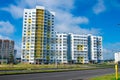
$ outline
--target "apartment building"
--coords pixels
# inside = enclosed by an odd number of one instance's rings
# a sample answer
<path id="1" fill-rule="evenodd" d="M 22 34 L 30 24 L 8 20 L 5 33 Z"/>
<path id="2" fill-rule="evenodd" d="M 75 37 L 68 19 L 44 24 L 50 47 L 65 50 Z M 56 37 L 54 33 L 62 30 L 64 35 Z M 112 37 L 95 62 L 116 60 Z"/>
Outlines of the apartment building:
<path id="1" fill-rule="evenodd" d="M 55 13 L 48 10 L 45 7 L 41 6 L 36 6 L 36 8 L 32 9 L 24 9 L 23 20 L 23 25 L 22 42 L 22 51 L 21 58 L 22 62 L 41 64 L 42 63 L 52 63 L 54 62 L 54 58 L 53 56 L 55 53 L 55 41 L 54 24 L 54 19 Z"/>
<path id="2" fill-rule="evenodd" d="M 88 52 L 89 60 L 92 62 L 97 63 L 103 60 L 102 47 L 102 37 L 101 36 L 97 36 L 89 35 L 88 38 L 88 45 L 89 47 Z"/>
<path id="3" fill-rule="evenodd" d="M 61 56 L 57 55 L 58 58 L 58 56 L 62 59 L 56 59 L 59 60 L 63 61 L 63 62 L 60 63 L 64 63 L 64 62 L 63 59 L 64 56 L 63 55 L 67 55 L 67 57 L 65 57 L 67 61 L 67 63 L 71 63 L 69 62 L 76 63 L 90 63 L 88 62 L 98 63 L 103 60 L 102 47 L 102 37 L 100 36 L 95 36 L 87 34 L 82 34 L 84 35 L 69 33 L 70 34 L 61 33 L 57 33 L 56 36 L 56 41 L 57 39 L 56 46 L 56 51 L 58 55 L 61 51 L 62 54 Z"/>
<path id="4" fill-rule="evenodd" d="M 58 63 L 68 63 L 68 53 L 67 55 L 68 51 L 67 53 L 68 49 L 68 44 L 67 39 L 68 35 L 65 33 L 56 33 L 56 52 L 55 59 L 57 62 Z"/>
<path id="5" fill-rule="evenodd" d="M 10 61 L 10 57 L 11 55 L 14 56 L 14 41 L 10 40 L 5 39 L 7 40 L 0 39 L 0 63 L 8 63 Z"/>
<path id="6" fill-rule="evenodd" d="M 69 60 L 70 62 L 70 58 L 71 59 L 73 63 L 88 63 L 89 62 L 88 57 L 88 36 L 86 35 L 72 34 L 73 33 L 69 34 L 69 39 L 68 37 L 69 45 L 69 50 L 68 48 L 69 52 L 68 54 L 70 55 L 69 58 L 70 56 Z"/>

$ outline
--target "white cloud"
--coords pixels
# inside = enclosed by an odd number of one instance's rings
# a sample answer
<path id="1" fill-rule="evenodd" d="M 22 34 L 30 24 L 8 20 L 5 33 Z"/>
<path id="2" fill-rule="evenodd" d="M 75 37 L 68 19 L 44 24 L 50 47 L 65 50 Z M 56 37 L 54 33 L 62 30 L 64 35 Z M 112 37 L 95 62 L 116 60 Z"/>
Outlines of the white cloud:
<path id="1" fill-rule="evenodd" d="M 0 35 L 0 39 L 7 39 L 11 40 L 11 38 L 7 36 Z"/>
<path id="2" fill-rule="evenodd" d="M 5 8 L 2 9 L 5 10 L 11 13 L 11 15 L 15 18 L 22 18 L 23 10 L 23 9 L 27 7 L 29 8 L 33 8 L 37 5 L 35 4 L 45 6 L 46 8 L 50 10 L 55 11 L 56 14 L 55 19 L 56 19 L 55 22 L 55 29 L 60 32 L 68 32 L 83 33 L 89 33 L 96 34 L 100 33 L 100 30 L 98 29 L 88 29 L 84 28 L 84 29 L 80 27 L 80 24 L 87 24 L 89 23 L 89 19 L 87 17 L 83 16 L 75 16 L 71 13 L 71 9 L 74 9 L 75 5 L 74 6 L 75 1 L 73 0 L 68 0 L 70 1 L 64 0 L 34 0 L 36 1 L 32 0 L 19 0 L 21 1 L 17 1 L 16 4 L 17 5 L 10 5 L 9 7 Z M 104 3 L 102 2 L 100 0 L 98 5 L 100 6 Z"/>
<path id="3" fill-rule="evenodd" d="M 37 4 L 43 5 L 44 6 L 48 8 L 49 9 L 54 9 L 52 10 L 60 9 L 65 10 L 63 11 L 68 10 L 69 10 L 73 8 L 74 8 L 74 2 L 76 1 L 72 0 L 67 1 L 69 0 L 37 0 Z"/>
<path id="4" fill-rule="evenodd" d="M 114 59 L 114 52 L 112 50 L 107 48 L 103 48 L 103 58 L 104 60 L 109 59 Z"/>
<path id="5" fill-rule="evenodd" d="M 105 48 L 104 50 L 103 48 L 103 53 L 107 54 L 111 53 L 111 50 Z"/>
<path id="6" fill-rule="evenodd" d="M 120 46 L 120 42 L 116 42 L 118 43 L 111 43 L 107 44 L 108 47 L 106 48 L 109 48 L 113 51 L 120 51 L 120 47 L 118 46 Z"/>
<path id="7" fill-rule="evenodd" d="M 11 13 L 12 17 L 17 18 L 21 18 L 23 15 L 23 8 L 13 5 L 11 5 L 8 7 L 2 8 L 2 10 L 7 11 Z"/>
<path id="8" fill-rule="evenodd" d="M 71 32 L 83 34 L 99 34 L 100 32 L 100 30 L 98 29 L 93 29 L 95 28 L 90 29 L 82 28 L 79 26 L 82 24 L 88 24 L 89 23 L 89 19 L 88 18 L 84 16 L 80 16 L 76 17 L 70 13 L 69 12 L 61 11 L 57 11 L 56 14 L 56 21 L 55 30 L 58 32 Z"/>
<path id="9" fill-rule="evenodd" d="M 11 34 L 15 31 L 14 26 L 8 21 L 4 22 L 6 21 L 0 21 L 0 33 L 3 34 L 7 34 L 5 35 Z"/>
<path id="10" fill-rule="evenodd" d="M 18 0 L 20 1 L 16 1 L 16 5 L 14 4 L 15 5 L 12 4 L 7 7 L 2 8 L 0 9 L 8 12 L 15 18 L 18 19 L 18 18 L 22 18 L 23 14 L 24 7 L 25 8 L 35 8 L 36 5 L 42 5 L 46 7 L 48 9 L 53 10 L 60 9 L 67 10 L 72 8 L 74 3 L 74 2 L 75 1 L 71 0 L 69 2 L 65 0 L 66 1 L 62 0 L 51 0 L 53 1 L 49 0 L 30 0 L 32 1 L 28 0 Z"/>
<path id="11" fill-rule="evenodd" d="M 98 0 L 98 2 L 93 8 L 94 13 L 97 14 L 101 13 L 101 12 L 105 11 L 106 7 L 105 8 L 104 1 L 102 0 Z"/>
<path id="12" fill-rule="evenodd" d="M 107 59 L 114 59 L 114 53 L 116 52 L 120 52 L 120 48 L 119 45 L 120 47 L 120 42 L 116 42 L 118 43 L 112 43 L 106 44 L 104 50 L 103 49 L 104 58 Z"/>

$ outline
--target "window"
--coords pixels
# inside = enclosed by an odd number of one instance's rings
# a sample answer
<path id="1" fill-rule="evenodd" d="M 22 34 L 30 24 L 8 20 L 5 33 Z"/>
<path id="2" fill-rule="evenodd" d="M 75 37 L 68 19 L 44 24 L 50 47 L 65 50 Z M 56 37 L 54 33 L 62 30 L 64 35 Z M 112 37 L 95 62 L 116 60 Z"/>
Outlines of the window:
<path id="1" fill-rule="evenodd" d="M 26 29 L 26 27 L 23 28 Z"/>
<path id="2" fill-rule="evenodd" d="M 35 15 L 32 15 L 32 17 L 35 17 Z"/>
<path id="3" fill-rule="evenodd" d="M 26 24 L 23 25 L 26 26 Z"/>
<path id="4" fill-rule="evenodd" d="M 23 31 L 26 32 L 26 30 Z"/>
<path id="5" fill-rule="evenodd" d="M 32 14 L 36 14 L 36 12 L 32 12 Z"/>
<path id="6" fill-rule="evenodd" d="M 32 18 L 32 20 L 35 20 L 35 18 Z"/>

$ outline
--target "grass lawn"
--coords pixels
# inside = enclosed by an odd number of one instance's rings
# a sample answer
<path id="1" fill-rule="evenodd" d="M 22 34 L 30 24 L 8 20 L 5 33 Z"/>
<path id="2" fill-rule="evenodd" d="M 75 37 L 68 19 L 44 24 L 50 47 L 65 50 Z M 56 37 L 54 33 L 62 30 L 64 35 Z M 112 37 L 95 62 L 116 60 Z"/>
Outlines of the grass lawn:
<path id="1" fill-rule="evenodd" d="M 112 65 L 110 64 L 60 64 L 56 66 L 55 64 L 50 64 L 46 65 L 44 64 L 40 65 L 32 64 L 25 64 L 21 63 L 16 65 L 10 64 L 4 64 L 0 65 L 0 72 L 1 70 L 0 75 L 3 74 L 18 74 L 25 73 L 29 73 L 33 72 L 31 73 L 38 72 L 57 72 L 62 71 L 77 70 L 83 70 L 92 69 L 105 68 L 109 68 L 113 67 L 113 63 Z M 14 70 L 18 70 L 19 71 L 14 71 Z M 9 72 L 9 70 L 11 71 L 13 72 Z"/>
<path id="2" fill-rule="evenodd" d="M 96 68 L 109 68 L 107 67 L 111 68 L 109 67 L 115 67 L 113 65 L 109 64 L 60 64 L 56 66 L 55 64 L 51 64 L 45 65 L 44 64 L 42 65 L 28 64 L 21 64 L 23 63 L 15 65 L 10 64 L 12 65 L 8 64 L 4 65 L 0 65 L 0 70 L 29 70 L 27 69 L 36 70 L 50 68 L 54 68 L 67 69 L 76 69 L 80 68 L 80 69 L 93 68 L 91 69 Z"/>
<path id="3" fill-rule="evenodd" d="M 71 68 L 69 69 L 74 68 L 103 68 L 108 67 L 106 68 L 110 67 L 114 67 L 114 64 L 58 64 L 57 67 L 56 66 L 55 64 L 50 64 L 46 65 L 44 64 L 40 65 L 32 64 L 25 64 L 22 63 L 14 65 L 12 64 L 3 64 L 1 65 L 0 63 L 0 70 L 15 70 L 19 69 L 17 70 L 21 69 L 25 69 L 25 70 L 29 68 L 33 69 L 37 69 L 50 68 L 60 68 L 68 69 Z"/>
<path id="4" fill-rule="evenodd" d="M 96 77 L 95 77 L 88 80 L 116 80 L 115 78 L 115 74 L 111 74 L 107 75 Z M 119 78 L 118 80 L 120 80 L 120 77 Z M 120 76 L 120 74 L 118 75 Z"/>

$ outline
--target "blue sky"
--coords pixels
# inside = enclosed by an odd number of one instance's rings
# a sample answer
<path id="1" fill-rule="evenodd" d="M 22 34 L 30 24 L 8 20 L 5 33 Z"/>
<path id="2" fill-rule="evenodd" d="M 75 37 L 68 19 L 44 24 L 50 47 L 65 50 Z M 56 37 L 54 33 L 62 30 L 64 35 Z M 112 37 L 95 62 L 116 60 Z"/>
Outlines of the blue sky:
<path id="1" fill-rule="evenodd" d="M 21 43 L 22 37 L 22 31 L 23 9 L 26 8 L 35 8 L 36 5 L 44 6 L 48 9 L 55 12 L 56 13 L 55 24 L 55 30 L 59 32 L 72 32 L 76 33 L 83 34 L 83 33 L 103 36 L 103 49 L 104 59 L 112 59 L 113 57 L 113 53 L 116 52 L 120 51 L 120 47 L 119 49 L 120 43 L 120 36 L 119 38 L 120 30 L 120 21 L 120 0 L 6 0 L 0 0 L 0 38 L 6 39 L 10 39 L 15 41 L 15 49 L 19 50 L 18 51 L 18 55 L 16 56 L 20 56 Z"/>

